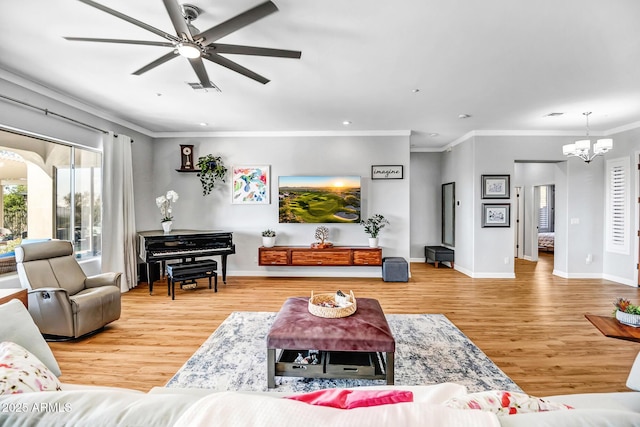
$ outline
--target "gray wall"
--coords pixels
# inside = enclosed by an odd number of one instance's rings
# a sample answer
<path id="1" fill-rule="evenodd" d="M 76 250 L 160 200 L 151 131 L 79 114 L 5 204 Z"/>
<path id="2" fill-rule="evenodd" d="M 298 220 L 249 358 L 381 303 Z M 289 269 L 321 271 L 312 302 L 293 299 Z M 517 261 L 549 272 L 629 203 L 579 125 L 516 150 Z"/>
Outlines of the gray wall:
<path id="1" fill-rule="evenodd" d="M 441 165 L 443 153 L 427 152 L 413 152 L 411 156 L 411 183 L 410 194 L 411 216 L 410 222 L 411 238 L 411 259 L 418 262 L 425 259 L 424 246 L 441 244 Z"/>
<path id="2" fill-rule="evenodd" d="M 633 241 L 631 253 L 627 255 L 607 253 L 604 248 L 605 159 L 631 156 L 631 165 L 638 163 L 635 159 L 640 151 L 640 129 L 613 134 L 615 148 L 604 158 L 596 158 L 590 165 L 576 158 L 567 159 L 562 154 L 562 145 L 574 142 L 575 137 L 567 136 L 473 136 L 453 147 L 450 152 L 442 152 L 440 183 L 456 181 L 456 240 L 455 251 L 456 269 L 473 277 L 514 277 L 515 197 L 514 186 L 522 184 L 527 188 L 543 183 L 542 178 L 524 175 L 525 169 L 516 162 L 556 162 L 547 180 L 556 184 L 556 239 L 554 273 L 564 277 L 602 277 L 622 283 L 633 285 L 636 281 L 637 239 L 634 231 L 638 225 L 638 205 L 637 172 L 632 172 L 630 197 L 631 217 L 628 232 Z M 480 179 L 483 174 L 511 174 L 511 200 L 481 199 Z M 481 228 L 482 203 L 511 202 L 512 220 L 510 228 Z M 420 159 L 414 152 L 415 160 L 414 169 L 419 167 Z M 532 197 L 533 191 L 528 189 L 525 196 Z"/>
<path id="3" fill-rule="evenodd" d="M 601 277 L 632 285 L 636 283 L 638 253 L 636 231 L 638 227 L 638 175 L 635 167 L 640 149 L 640 129 L 615 132 L 613 151 L 588 165 L 577 159 L 567 159 L 562 156 L 562 145 L 573 142 L 577 138 L 566 136 L 474 136 L 442 153 L 410 153 L 409 138 L 396 136 L 335 137 L 193 138 L 154 139 L 136 131 L 135 126 L 127 127 L 113 123 L 104 115 L 71 100 L 66 104 L 30 90 L 31 86 L 0 71 L 0 93 L 20 99 L 101 128 L 133 137 L 135 207 L 138 229 L 158 229 L 159 215 L 154 198 L 170 189 L 177 190 L 181 198 L 175 206 L 175 227 L 180 228 L 219 228 L 234 231 L 240 252 L 232 258 L 230 270 L 243 274 L 281 274 L 283 270 L 273 271 L 258 267 L 255 261 L 260 231 L 266 227 L 278 229 L 278 244 L 308 244 L 312 242 L 314 225 L 277 224 L 277 205 L 257 206 L 231 205 L 228 186 L 210 196 L 202 197 L 196 175 L 174 172 L 180 166 L 178 144 L 191 143 L 196 144 L 196 153 L 217 153 L 223 156 L 228 166 L 235 164 L 270 164 L 273 184 L 279 175 L 355 173 L 363 177 L 364 214 L 382 213 L 390 219 L 392 225 L 383 231 L 380 242 L 388 256 L 423 259 L 423 245 L 440 242 L 440 184 L 456 181 L 456 269 L 473 277 L 513 277 L 514 226 L 507 229 L 481 229 L 480 175 L 485 174 L 509 174 L 516 179 L 515 161 L 558 161 L 555 173 L 556 195 L 556 228 L 555 273 L 567 277 Z M 627 231 L 632 240 L 630 254 L 607 253 L 604 249 L 604 160 L 629 156 L 632 167 L 629 198 L 631 218 Z M 89 147 L 101 148 L 102 134 L 0 99 L 0 124 Z M 331 239 L 338 244 L 366 244 L 366 235 L 354 225 L 331 226 Z M 370 181 L 370 167 L 374 164 L 403 164 L 405 179 L 394 181 Z M 283 272 L 292 275 L 346 274 L 344 269 L 303 269 Z M 593 254 L 593 263 L 586 264 L 587 254 Z M 579 219 L 579 224 L 571 224 L 571 218 Z M 371 274 L 371 270 L 364 270 L 356 274 Z M 512 192 L 512 208 L 516 199 Z"/>
<path id="4" fill-rule="evenodd" d="M 261 244 L 261 231 L 269 227 L 277 232 L 276 245 L 309 245 L 315 241 L 314 235 L 317 224 L 278 224 L 278 176 L 295 175 L 359 175 L 362 180 L 362 214 L 365 218 L 377 213 L 383 214 L 391 223 L 380 233 L 380 244 L 383 248 L 383 256 L 400 256 L 408 259 L 410 255 L 410 193 L 411 173 L 408 136 L 301 136 L 271 137 L 172 138 L 155 140 L 153 147 L 153 192 L 139 196 L 144 200 L 138 230 L 160 229 L 160 216 L 154 198 L 173 188 L 180 197 L 173 210 L 175 229 L 219 229 L 233 232 L 237 255 L 229 257 L 229 275 L 352 276 L 365 276 L 380 277 L 381 269 L 368 267 L 335 268 L 325 267 L 261 267 L 257 265 L 258 248 Z M 228 168 L 234 165 L 270 165 L 271 183 L 271 203 L 267 205 L 245 205 L 231 204 L 230 182 L 219 186 L 209 195 L 203 197 L 200 183 L 195 173 L 179 173 L 174 170 L 180 166 L 179 144 L 194 144 L 195 158 L 207 154 L 220 155 Z M 330 231 L 330 241 L 336 245 L 368 245 L 368 237 L 359 224 L 327 224 Z M 371 165 L 404 165 L 404 180 L 370 180 Z"/>

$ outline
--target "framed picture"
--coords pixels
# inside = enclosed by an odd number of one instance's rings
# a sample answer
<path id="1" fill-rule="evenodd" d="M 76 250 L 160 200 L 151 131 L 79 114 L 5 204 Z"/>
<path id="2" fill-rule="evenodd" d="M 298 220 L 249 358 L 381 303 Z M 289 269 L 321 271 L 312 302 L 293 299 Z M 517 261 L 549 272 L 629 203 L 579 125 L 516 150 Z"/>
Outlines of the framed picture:
<path id="1" fill-rule="evenodd" d="M 482 175 L 482 199 L 510 199 L 510 175 Z"/>
<path id="2" fill-rule="evenodd" d="M 270 204 L 270 174 L 269 166 L 264 166 L 234 166 L 232 169 L 232 204 Z"/>
<path id="3" fill-rule="evenodd" d="M 482 204 L 482 227 L 510 227 L 510 204 Z"/>
<path id="4" fill-rule="evenodd" d="M 403 165 L 373 165 L 371 171 L 371 179 L 403 179 Z"/>

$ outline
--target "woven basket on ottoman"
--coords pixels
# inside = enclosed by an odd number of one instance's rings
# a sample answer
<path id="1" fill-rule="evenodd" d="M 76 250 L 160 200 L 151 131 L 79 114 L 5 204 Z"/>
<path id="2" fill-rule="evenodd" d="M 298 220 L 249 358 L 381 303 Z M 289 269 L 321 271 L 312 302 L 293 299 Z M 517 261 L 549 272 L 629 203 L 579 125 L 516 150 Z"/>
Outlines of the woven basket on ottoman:
<path id="1" fill-rule="evenodd" d="M 352 291 L 350 292 L 350 296 L 342 296 L 351 303 L 343 307 L 333 307 L 322 305 L 325 303 L 332 303 L 336 302 L 336 293 L 328 294 L 330 293 L 318 294 L 314 295 L 312 290 L 311 296 L 309 300 L 308 307 L 310 313 L 316 316 L 326 318 L 340 318 L 352 315 L 357 310 L 356 300 Z"/>

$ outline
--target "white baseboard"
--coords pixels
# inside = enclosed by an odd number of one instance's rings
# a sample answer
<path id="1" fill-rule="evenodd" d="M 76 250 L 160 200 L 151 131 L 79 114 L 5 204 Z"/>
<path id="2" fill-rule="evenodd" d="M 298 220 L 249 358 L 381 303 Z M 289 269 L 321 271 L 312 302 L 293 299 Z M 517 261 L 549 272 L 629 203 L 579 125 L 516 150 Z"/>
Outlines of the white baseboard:
<path id="1" fill-rule="evenodd" d="M 559 272 L 555 270 L 554 269 L 553 274 L 564 278 L 573 279 L 602 279 L 603 277 L 604 276 L 600 273 L 573 273 Z"/>
<path id="2" fill-rule="evenodd" d="M 473 277 L 473 272 L 457 264 L 453 264 L 455 265 L 455 270 L 460 272 L 470 277 Z"/>
<path id="3" fill-rule="evenodd" d="M 515 273 L 499 273 L 495 272 L 497 273 L 474 273 L 473 278 L 489 278 L 508 279 L 515 279 Z"/>
<path id="4" fill-rule="evenodd" d="M 630 279 L 616 276 L 607 274 L 603 274 L 602 277 L 603 279 L 611 281 L 629 286 L 634 287 L 638 287 L 637 283 Z"/>
<path id="5" fill-rule="evenodd" d="M 563 271 L 553 270 L 553 274 L 560 277 L 570 279 L 602 279 L 611 281 L 633 287 L 637 287 L 637 285 L 634 281 L 629 279 L 616 276 L 598 273 L 568 273 Z"/>
<path id="6" fill-rule="evenodd" d="M 554 275 L 564 278 L 569 278 L 569 277 L 568 273 L 554 269 L 552 273 Z"/>

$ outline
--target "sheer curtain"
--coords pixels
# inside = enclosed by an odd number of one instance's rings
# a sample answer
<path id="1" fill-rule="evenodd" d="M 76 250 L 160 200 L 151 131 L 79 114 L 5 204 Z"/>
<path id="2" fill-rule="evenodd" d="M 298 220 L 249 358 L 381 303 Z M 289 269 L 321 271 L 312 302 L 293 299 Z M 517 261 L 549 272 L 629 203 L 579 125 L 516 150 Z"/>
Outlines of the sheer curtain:
<path id="1" fill-rule="evenodd" d="M 124 135 L 115 135 L 110 131 L 104 138 L 103 151 L 104 155 L 103 188 L 103 215 L 102 224 L 103 228 L 102 257 L 102 271 L 113 271 L 122 272 L 121 291 L 125 292 L 137 285 L 136 238 L 133 186 L 133 179 L 131 145 L 131 139 Z"/>

